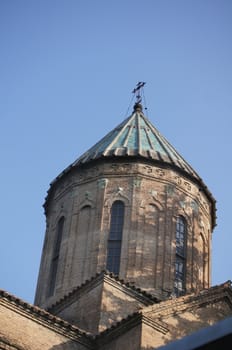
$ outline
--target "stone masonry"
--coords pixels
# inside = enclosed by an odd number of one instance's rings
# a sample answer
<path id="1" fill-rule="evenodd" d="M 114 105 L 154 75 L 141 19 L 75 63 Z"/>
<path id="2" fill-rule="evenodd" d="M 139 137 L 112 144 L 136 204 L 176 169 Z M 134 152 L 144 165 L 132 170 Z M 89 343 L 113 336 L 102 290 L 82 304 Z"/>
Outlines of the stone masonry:
<path id="1" fill-rule="evenodd" d="M 36 300 L 36 304 L 47 307 L 79 285 L 106 268 L 106 253 L 109 230 L 109 220 L 112 203 L 117 200 L 124 201 L 126 209 L 123 236 L 120 270 L 119 277 L 160 297 L 170 295 L 173 289 L 174 277 L 175 243 L 175 223 L 177 215 L 181 215 L 186 219 L 188 227 L 187 268 L 186 284 L 187 292 L 196 291 L 210 286 L 210 261 L 212 225 L 212 203 L 196 182 L 180 173 L 177 169 L 155 165 L 139 161 L 122 161 L 100 162 L 87 167 L 75 169 L 66 176 L 58 180 L 50 193 L 46 203 L 47 227 Z M 49 268 L 56 225 L 61 216 L 65 216 L 64 234 L 61 249 L 56 291 L 54 296 L 47 298 L 46 289 L 49 282 Z M 90 219 L 86 220 L 86 214 Z"/>

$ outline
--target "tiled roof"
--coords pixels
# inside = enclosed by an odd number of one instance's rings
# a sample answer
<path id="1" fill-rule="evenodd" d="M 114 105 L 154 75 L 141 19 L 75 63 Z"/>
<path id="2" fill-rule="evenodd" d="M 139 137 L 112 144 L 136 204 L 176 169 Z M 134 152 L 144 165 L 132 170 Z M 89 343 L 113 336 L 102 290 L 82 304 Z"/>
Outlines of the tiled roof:
<path id="1" fill-rule="evenodd" d="M 68 322 L 54 315 L 39 307 L 26 302 L 19 298 L 5 291 L 0 289 L 0 302 L 2 303 L 6 302 L 9 303 L 23 311 L 30 314 L 36 318 L 41 320 L 46 327 L 46 324 L 53 325 L 61 329 L 66 332 L 66 336 L 77 338 L 81 336 L 91 340 L 92 339 L 91 334 Z"/>
<path id="2" fill-rule="evenodd" d="M 145 116 L 142 111 L 142 106 L 139 104 L 135 104 L 134 111 L 131 116 L 126 119 L 75 161 L 71 166 L 77 166 L 81 164 L 85 164 L 91 161 L 108 157 L 140 157 L 176 166 L 193 177 L 199 179 L 198 175 L 193 169 L 180 155 L 174 148 L 159 132 Z"/>
<path id="3" fill-rule="evenodd" d="M 156 328 L 160 328 L 159 331 L 165 334 L 168 330 L 168 324 L 162 322 L 161 317 L 164 315 L 181 313 L 187 310 L 191 310 L 197 307 L 204 305 L 216 303 L 222 300 L 226 300 L 230 308 L 232 308 L 232 292 L 231 281 L 229 281 L 222 283 L 224 284 L 217 285 L 201 291 L 198 294 L 194 293 L 179 297 L 163 301 L 154 304 L 146 307 L 129 315 L 121 320 L 115 323 L 110 327 L 100 333 L 100 334 L 95 337 L 98 338 L 110 333 L 132 319 L 141 318 L 141 316 L 152 316 L 149 321 L 153 321 Z"/>
<path id="4" fill-rule="evenodd" d="M 180 171 L 185 175 L 196 181 L 199 185 L 200 190 L 203 190 L 211 202 L 212 204 L 212 222 L 213 228 L 216 224 L 216 202 L 213 196 L 199 175 L 195 171 L 175 149 L 160 133 L 152 124 L 143 113 L 141 104 L 136 103 L 132 115 L 126 119 L 76 160 L 70 165 L 52 181 L 51 186 L 53 186 L 56 182 L 72 169 L 102 159 L 134 159 L 143 159 L 161 165 L 172 167 Z M 50 189 L 48 192 L 48 197 L 49 195 Z"/>
<path id="5" fill-rule="evenodd" d="M 134 293 L 140 296 L 141 299 L 143 299 L 144 304 L 151 304 L 158 303 L 162 300 L 159 299 L 155 296 L 145 291 L 140 288 L 138 288 L 132 284 L 123 280 L 124 279 L 119 279 L 119 277 L 110 272 L 104 270 L 99 273 L 98 273 L 90 279 L 86 280 L 81 286 L 78 286 L 71 291 L 46 309 L 49 312 L 54 312 L 55 309 L 70 299 L 70 301 L 75 294 L 80 291 L 89 284 L 93 283 L 99 279 L 103 279 L 107 277 L 124 287 L 130 290 Z"/>
<path id="6" fill-rule="evenodd" d="M 187 294 L 183 296 L 170 298 L 169 300 L 162 301 L 158 303 L 148 306 L 143 309 L 144 314 L 149 315 L 147 314 L 158 315 L 166 315 L 176 313 L 181 313 L 185 310 L 189 310 L 199 306 L 217 302 L 220 300 L 226 300 L 228 306 L 232 309 L 232 292 L 231 281 L 229 280 L 222 284 L 211 287 L 207 289 L 202 290 L 197 293 Z"/>

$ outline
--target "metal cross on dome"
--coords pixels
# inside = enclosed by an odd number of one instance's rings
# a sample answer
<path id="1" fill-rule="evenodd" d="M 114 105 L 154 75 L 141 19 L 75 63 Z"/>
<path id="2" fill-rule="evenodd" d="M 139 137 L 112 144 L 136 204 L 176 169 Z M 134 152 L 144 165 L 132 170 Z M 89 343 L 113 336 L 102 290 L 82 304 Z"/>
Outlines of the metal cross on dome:
<path id="1" fill-rule="evenodd" d="M 135 89 L 131 92 L 135 94 L 136 94 L 136 103 L 141 103 L 142 99 L 141 94 L 141 90 L 146 83 L 144 82 L 138 82 Z"/>

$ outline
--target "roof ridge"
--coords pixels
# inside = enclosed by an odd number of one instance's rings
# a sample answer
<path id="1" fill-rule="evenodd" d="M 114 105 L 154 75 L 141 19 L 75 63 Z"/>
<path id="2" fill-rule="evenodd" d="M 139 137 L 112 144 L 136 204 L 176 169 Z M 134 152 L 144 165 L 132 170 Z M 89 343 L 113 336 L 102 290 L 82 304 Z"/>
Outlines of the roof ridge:
<path id="1" fill-rule="evenodd" d="M 103 153 L 103 155 L 106 155 L 108 150 L 113 145 L 117 142 L 120 136 L 121 131 L 122 132 L 127 128 L 129 121 L 133 118 L 135 118 L 136 112 L 134 112 L 131 116 L 124 121 L 125 123 L 120 131 L 120 134 L 119 132 L 118 134 L 112 142 L 108 145 Z M 117 129 L 116 127 L 115 129 Z"/>
<path id="2" fill-rule="evenodd" d="M 106 334 L 115 329 L 122 324 L 125 323 L 133 318 L 138 318 L 136 317 L 142 318 L 143 316 L 141 312 L 142 311 L 137 311 L 128 315 L 127 317 L 123 318 L 119 321 L 114 322 L 111 326 L 98 333 L 99 334 L 95 335 L 95 339 L 98 338 L 105 336 Z"/>
<path id="3" fill-rule="evenodd" d="M 231 296 L 231 306 L 232 304 L 232 290 L 231 281 L 227 281 L 222 284 L 210 287 L 211 288 L 204 289 L 200 291 L 197 293 L 193 293 L 178 297 L 171 298 L 160 302 L 161 303 L 151 305 L 144 308 L 143 312 L 147 313 L 148 312 L 159 312 L 159 313 L 167 309 L 171 309 L 170 306 L 173 305 L 177 305 L 181 304 L 185 305 L 192 302 L 197 302 L 197 300 L 200 304 L 205 298 L 212 296 L 211 297 L 217 296 L 214 294 L 218 294 L 218 292 L 225 290 L 229 292 Z"/>
<path id="4" fill-rule="evenodd" d="M 142 310 L 138 310 L 140 311 L 136 311 L 128 315 L 120 320 L 115 322 L 109 327 L 100 332 L 96 335 L 95 334 L 95 339 L 98 339 L 103 337 L 112 331 L 116 329 L 129 321 L 133 320 L 142 320 L 149 321 L 148 323 L 161 332 L 161 333 L 166 334 L 168 331 L 168 329 L 164 323 L 159 320 L 154 320 L 151 318 L 143 314 Z"/>
<path id="5" fill-rule="evenodd" d="M 92 282 L 93 280 L 98 278 L 98 277 L 103 275 L 104 271 L 100 271 L 102 272 L 97 273 L 89 279 L 88 278 L 85 282 L 80 285 L 75 287 L 69 292 L 52 304 L 51 306 L 47 307 L 47 310 L 51 310 L 52 309 L 69 298 L 76 293 L 76 292 Z"/>
<path id="6" fill-rule="evenodd" d="M 15 296 L 4 290 L 0 289 L 0 301 L 2 298 L 2 300 L 6 299 L 10 302 L 12 302 L 17 306 L 24 310 L 26 312 L 32 313 L 38 317 L 40 317 L 45 321 L 49 322 L 50 325 L 52 320 L 55 324 L 52 325 L 58 325 L 65 329 L 69 332 L 72 331 L 77 334 L 85 336 L 90 339 L 93 339 L 92 334 L 88 332 L 84 331 L 78 327 L 69 323 L 61 318 L 50 313 L 48 311 L 37 306 L 27 302 Z"/>
<path id="7" fill-rule="evenodd" d="M 127 123 L 131 117 L 132 115 L 126 118 L 118 125 L 110 131 L 104 136 L 85 152 L 74 161 L 71 165 L 72 166 L 76 166 L 80 162 L 81 158 L 84 158 L 83 162 L 84 162 L 87 155 L 91 153 L 90 152 L 96 148 L 99 149 L 98 145 L 99 146 L 101 143 L 105 143 L 103 142 L 112 135 L 123 126 L 124 123 Z"/>
<path id="8" fill-rule="evenodd" d="M 119 276 L 112 273 L 113 272 L 106 271 L 105 274 L 108 275 L 115 280 L 119 282 L 123 285 L 131 289 L 132 289 L 140 294 L 142 294 L 147 297 L 156 302 L 160 302 L 160 300 L 158 298 L 144 290 L 140 289 L 142 288 L 137 287 L 129 282 L 119 278 Z"/>
<path id="9" fill-rule="evenodd" d="M 131 283 L 119 278 L 119 276 L 114 274 L 113 273 L 106 270 L 102 270 L 102 271 L 93 276 L 89 279 L 88 279 L 83 283 L 81 285 L 74 288 L 68 293 L 51 305 L 51 306 L 47 307 L 47 310 L 51 310 L 59 305 L 75 294 L 75 293 L 83 288 L 95 280 L 100 277 L 108 276 L 118 282 L 122 285 L 135 291 L 141 295 L 146 297 L 148 298 L 155 303 L 157 303 L 161 301 L 155 296 L 138 287 L 137 287 L 132 284 Z"/>

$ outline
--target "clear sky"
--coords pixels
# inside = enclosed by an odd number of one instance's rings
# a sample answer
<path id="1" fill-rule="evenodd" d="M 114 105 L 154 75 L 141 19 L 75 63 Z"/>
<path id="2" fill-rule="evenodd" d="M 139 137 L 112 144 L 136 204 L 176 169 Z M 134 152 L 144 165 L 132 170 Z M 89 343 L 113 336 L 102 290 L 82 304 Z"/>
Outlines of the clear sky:
<path id="1" fill-rule="evenodd" d="M 214 230 L 212 283 L 218 284 L 232 278 L 232 258 L 231 254 L 232 236 L 231 228 L 232 210 L 231 170 L 232 130 L 232 0 L 93 0 L 1 0 L 0 5 L 0 157 L 1 161 L 0 186 L 1 239 L 0 250 L 0 287 L 28 301 L 33 301 L 45 228 L 45 219 L 42 206 L 50 182 L 69 164 L 124 119 L 131 99 L 131 92 L 138 81 L 146 81 L 145 93 L 149 119 L 195 169 L 203 179 L 217 200 L 218 227 Z"/>

